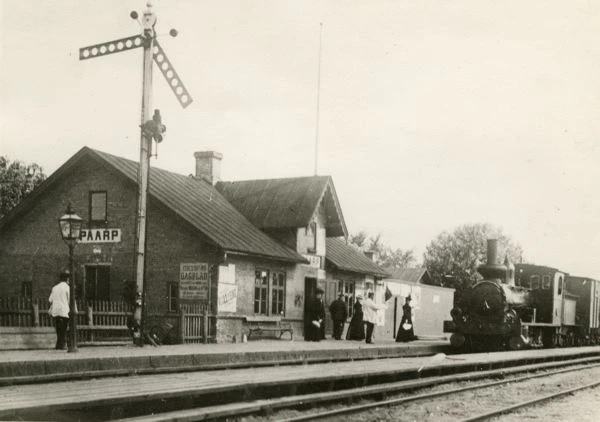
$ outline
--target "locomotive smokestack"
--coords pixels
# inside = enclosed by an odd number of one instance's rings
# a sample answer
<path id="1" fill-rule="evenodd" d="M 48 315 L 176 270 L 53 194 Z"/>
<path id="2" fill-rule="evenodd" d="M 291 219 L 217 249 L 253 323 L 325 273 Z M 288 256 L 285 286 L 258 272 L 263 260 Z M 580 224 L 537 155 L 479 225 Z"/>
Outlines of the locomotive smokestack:
<path id="1" fill-rule="evenodd" d="M 499 279 L 503 282 L 505 282 L 506 275 L 507 269 L 504 265 L 499 265 L 496 263 L 497 257 L 497 251 L 498 239 L 487 239 L 487 260 L 486 264 L 479 266 L 477 270 L 484 278 L 488 280 L 493 279 Z"/>
<path id="2" fill-rule="evenodd" d="M 498 240 L 496 239 L 487 239 L 487 264 L 490 265 L 495 265 L 497 261 L 497 250 Z"/>

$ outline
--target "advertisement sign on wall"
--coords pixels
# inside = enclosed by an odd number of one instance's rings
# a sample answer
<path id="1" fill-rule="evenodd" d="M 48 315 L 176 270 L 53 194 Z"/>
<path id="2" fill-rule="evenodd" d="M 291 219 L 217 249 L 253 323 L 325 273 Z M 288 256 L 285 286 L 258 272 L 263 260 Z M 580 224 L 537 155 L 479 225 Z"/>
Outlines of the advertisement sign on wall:
<path id="1" fill-rule="evenodd" d="M 219 266 L 218 293 L 218 312 L 237 312 L 237 285 L 235 279 L 235 264 L 230 264 L 226 266 L 224 265 Z"/>
<path id="2" fill-rule="evenodd" d="M 181 263 L 180 266 L 180 286 L 179 284 L 180 299 L 187 300 L 208 300 L 208 263 Z"/>

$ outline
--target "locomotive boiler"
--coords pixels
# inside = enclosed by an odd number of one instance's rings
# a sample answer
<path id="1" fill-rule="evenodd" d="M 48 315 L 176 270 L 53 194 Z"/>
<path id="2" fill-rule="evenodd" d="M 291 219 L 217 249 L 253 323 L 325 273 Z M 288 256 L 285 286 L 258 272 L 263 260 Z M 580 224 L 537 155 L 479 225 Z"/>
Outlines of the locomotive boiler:
<path id="1" fill-rule="evenodd" d="M 529 341 L 527 330 L 527 326 L 522 324 L 522 318 L 530 313 L 533 305 L 533 299 L 530 290 L 515 285 L 515 267 L 506 258 L 503 265 L 497 264 L 497 239 L 489 239 L 487 245 L 487 262 L 479 267 L 478 272 L 485 278 L 465 290 L 460 301 L 451 312 L 452 320 L 445 323 L 445 332 L 452 332 L 450 340 L 452 346 L 459 348 L 475 349 L 506 348 L 515 350 L 524 347 Z"/>

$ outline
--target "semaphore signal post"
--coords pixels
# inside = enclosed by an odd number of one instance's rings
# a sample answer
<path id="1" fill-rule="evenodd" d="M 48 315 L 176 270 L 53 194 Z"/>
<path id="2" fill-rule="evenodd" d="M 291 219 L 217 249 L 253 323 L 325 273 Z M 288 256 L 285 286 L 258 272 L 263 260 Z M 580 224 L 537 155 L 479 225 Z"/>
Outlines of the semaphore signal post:
<path id="1" fill-rule="evenodd" d="M 150 113 L 152 106 L 152 85 L 153 61 L 156 63 L 183 108 L 187 107 L 193 100 L 162 49 L 158 42 L 155 27 L 157 19 L 153 11 L 151 2 L 147 2 L 141 21 L 138 21 L 138 14 L 134 11 L 130 13 L 131 18 L 139 22 L 142 29 L 142 34 L 84 47 L 79 50 L 80 61 L 143 47 L 143 68 L 142 99 L 140 133 L 140 156 L 138 172 L 138 186 L 139 186 L 136 227 L 136 306 L 134 316 L 134 342 L 140 346 L 144 344 L 143 325 L 143 310 L 145 299 L 144 288 L 146 247 L 147 197 L 149 180 L 150 158 L 152 154 L 152 141 L 161 142 L 166 128 L 162 123 L 162 119 L 159 110 L 155 110 L 152 117 Z M 177 34 L 177 30 L 171 29 L 169 33 L 174 38 Z"/>

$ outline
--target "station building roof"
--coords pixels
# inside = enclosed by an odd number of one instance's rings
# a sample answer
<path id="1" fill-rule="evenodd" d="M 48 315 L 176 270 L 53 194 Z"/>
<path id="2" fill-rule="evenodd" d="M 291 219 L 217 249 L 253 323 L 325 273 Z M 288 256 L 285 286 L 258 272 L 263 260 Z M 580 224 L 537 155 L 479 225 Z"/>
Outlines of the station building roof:
<path id="1" fill-rule="evenodd" d="M 230 203 L 216 188 L 206 181 L 160 169 L 151 166 L 149 184 L 149 195 L 192 225 L 224 251 L 242 253 L 291 262 L 306 262 L 305 258 L 290 248 L 276 241 L 255 226 Z M 0 221 L 0 230 L 11 221 L 30 207 L 35 200 L 52 186 L 68 174 L 75 165 L 85 160 L 96 160 L 115 170 L 133 183 L 137 184 L 138 163 L 130 160 L 86 147 L 84 147 L 72 157 L 26 198 L 22 203 Z"/>
<path id="2" fill-rule="evenodd" d="M 378 277 L 388 277 L 390 274 L 385 271 L 358 249 L 351 245 L 347 244 L 343 238 L 330 238 L 326 238 L 326 260 L 337 268 L 341 270 L 370 275 Z"/>
<path id="3" fill-rule="evenodd" d="M 273 229 L 306 227 L 317 211 L 318 207 L 322 202 L 326 210 L 327 220 L 325 227 L 327 236 L 331 237 L 348 235 L 347 229 L 331 176 L 312 176 L 305 177 L 236 181 L 221 181 L 217 183 L 216 187 L 230 203 L 256 226 L 262 229 Z"/>
<path id="4" fill-rule="evenodd" d="M 390 273 L 390 279 L 395 280 L 412 283 L 424 283 L 426 284 L 430 282 L 431 278 L 426 268 L 389 268 L 389 267 L 385 270 Z"/>

